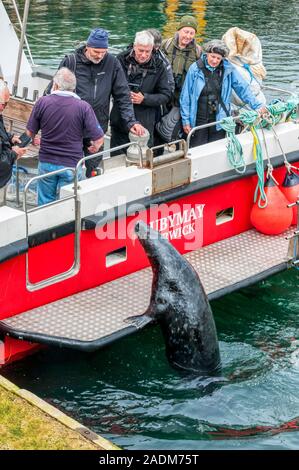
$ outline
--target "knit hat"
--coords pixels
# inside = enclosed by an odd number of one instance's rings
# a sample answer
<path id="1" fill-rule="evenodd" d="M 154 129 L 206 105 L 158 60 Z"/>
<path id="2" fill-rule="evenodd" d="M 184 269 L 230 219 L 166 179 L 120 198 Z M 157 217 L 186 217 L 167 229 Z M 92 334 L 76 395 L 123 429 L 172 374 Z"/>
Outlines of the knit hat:
<path id="1" fill-rule="evenodd" d="M 179 30 L 185 27 L 189 27 L 193 28 L 197 33 L 197 27 L 198 27 L 197 23 L 196 18 L 190 15 L 186 15 L 181 18 L 178 28 L 176 29 Z"/>
<path id="2" fill-rule="evenodd" d="M 87 40 L 87 46 L 93 48 L 100 48 L 107 49 L 108 47 L 108 32 L 105 30 L 100 28 L 96 28 L 90 32 L 90 34 Z"/>

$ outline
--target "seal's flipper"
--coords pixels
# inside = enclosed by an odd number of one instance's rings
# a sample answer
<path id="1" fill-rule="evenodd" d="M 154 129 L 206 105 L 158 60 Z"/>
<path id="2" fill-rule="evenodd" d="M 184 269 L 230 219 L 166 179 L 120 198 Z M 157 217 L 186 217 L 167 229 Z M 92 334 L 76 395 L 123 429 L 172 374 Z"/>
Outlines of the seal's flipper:
<path id="1" fill-rule="evenodd" d="M 135 326 L 136 326 L 137 329 L 140 329 L 144 327 L 148 324 L 153 322 L 153 318 L 146 314 L 141 315 L 133 316 L 126 318 L 126 320 L 124 321 L 129 322 Z"/>

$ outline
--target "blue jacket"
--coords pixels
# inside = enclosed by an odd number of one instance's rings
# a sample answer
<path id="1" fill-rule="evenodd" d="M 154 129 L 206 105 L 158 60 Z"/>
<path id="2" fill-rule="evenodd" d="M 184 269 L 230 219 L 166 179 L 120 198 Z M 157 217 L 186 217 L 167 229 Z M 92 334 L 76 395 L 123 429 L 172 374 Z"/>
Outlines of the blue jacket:
<path id="1" fill-rule="evenodd" d="M 191 127 L 195 127 L 196 123 L 197 107 L 199 97 L 205 85 L 205 77 L 195 61 L 191 66 L 188 71 L 180 97 L 180 108 L 183 125 L 191 125 Z M 221 94 L 222 99 L 228 111 L 230 112 L 231 106 L 231 98 L 232 90 L 234 90 L 239 97 L 254 110 L 264 106 L 262 102 L 258 101 L 251 91 L 249 83 L 245 81 L 234 66 L 234 65 L 224 58 L 223 63 L 224 71 Z M 218 110 L 216 116 L 217 121 L 227 117 L 225 111 L 219 102 Z M 221 130 L 221 126 L 217 124 L 217 130 Z"/>

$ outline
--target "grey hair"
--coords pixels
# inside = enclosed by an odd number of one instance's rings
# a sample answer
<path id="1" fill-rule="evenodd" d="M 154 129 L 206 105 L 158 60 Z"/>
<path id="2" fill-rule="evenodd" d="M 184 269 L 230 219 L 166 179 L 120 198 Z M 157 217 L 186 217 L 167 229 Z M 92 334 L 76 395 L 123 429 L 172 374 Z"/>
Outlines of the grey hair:
<path id="1" fill-rule="evenodd" d="M 154 45 L 154 39 L 153 35 L 149 32 L 145 30 L 136 33 L 134 41 L 134 45 L 151 46 L 153 47 Z"/>
<path id="2" fill-rule="evenodd" d="M 156 48 L 160 48 L 162 43 L 162 36 L 161 32 L 157 29 L 153 28 L 150 28 L 146 30 L 148 32 L 153 36 L 154 40 L 154 45 Z"/>
<path id="3" fill-rule="evenodd" d="M 5 92 L 9 92 L 9 91 L 8 87 L 5 81 L 1 79 L 0 80 L 0 95 L 1 95 Z"/>
<path id="4" fill-rule="evenodd" d="M 206 53 L 215 53 L 220 55 L 223 57 L 228 57 L 229 53 L 229 49 L 223 40 L 214 39 L 212 40 L 211 40 L 205 44 L 204 44 L 203 48 Z"/>
<path id="5" fill-rule="evenodd" d="M 57 71 L 53 78 L 53 83 L 56 84 L 61 91 L 74 91 L 76 88 L 76 78 L 73 72 L 71 72 L 68 68 L 64 67 L 63 67 Z"/>

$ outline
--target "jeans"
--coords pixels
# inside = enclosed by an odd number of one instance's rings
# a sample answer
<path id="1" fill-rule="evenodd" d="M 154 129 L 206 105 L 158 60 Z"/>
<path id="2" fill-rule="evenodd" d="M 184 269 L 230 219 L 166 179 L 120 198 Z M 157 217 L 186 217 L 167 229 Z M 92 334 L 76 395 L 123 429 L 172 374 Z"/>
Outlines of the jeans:
<path id="1" fill-rule="evenodd" d="M 61 187 L 68 184 L 72 183 L 74 179 L 74 173 L 69 170 L 65 170 L 67 171 L 61 173 L 44 178 L 38 181 L 38 205 L 43 205 L 49 203 L 58 199 L 59 192 Z M 61 169 L 66 167 L 62 165 L 58 165 L 50 163 L 43 162 L 39 162 L 38 169 L 39 175 L 41 175 Z M 82 167 L 79 176 L 79 180 L 82 179 Z"/>

